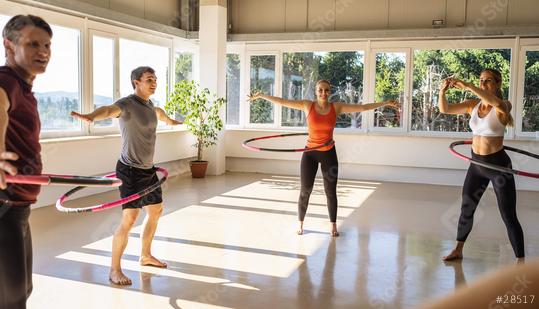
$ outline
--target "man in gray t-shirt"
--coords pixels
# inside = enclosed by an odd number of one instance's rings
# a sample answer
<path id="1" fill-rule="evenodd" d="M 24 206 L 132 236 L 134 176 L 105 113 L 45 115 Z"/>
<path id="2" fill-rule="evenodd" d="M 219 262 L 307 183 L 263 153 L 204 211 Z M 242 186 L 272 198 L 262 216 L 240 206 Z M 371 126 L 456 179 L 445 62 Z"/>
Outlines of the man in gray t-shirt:
<path id="1" fill-rule="evenodd" d="M 121 155 L 116 167 L 116 176 L 123 181 L 120 188 L 121 198 L 126 197 L 136 193 L 154 184 L 158 181 L 153 163 L 153 158 L 155 146 L 157 121 L 161 120 L 170 125 L 177 125 L 182 123 L 168 117 L 162 109 L 154 106 L 149 97 L 154 94 L 157 84 L 157 80 L 154 70 L 149 67 L 139 67 L 131 72 L 131 82 L 135 93 L 120 99 L 112 105 L 101 107 L 89 114 L 80 114 L 72 111 L 71 115 L 89 122 L 112 118 L 119 118 L 122 138 L 122 146 Z M 167 267 L 166 263 L 160 261 L 151 255 L 151 245 L 157 226 L 158 221 L 163 209 L 162 204 L 161 187 L 145 196 L 122 206 L 123 210 L 122 221 L 115 233 L 113 239 L 112 258 L 109 278 L 112 283 L 120 285 L 131 285 L 131 281 L 121 270 L 121 258 L 127 245 L 129 233 L 143 206 L 147 214 L 142 229 L 142 250 L 140 260 L 140 264 L 144 266 Z"/>

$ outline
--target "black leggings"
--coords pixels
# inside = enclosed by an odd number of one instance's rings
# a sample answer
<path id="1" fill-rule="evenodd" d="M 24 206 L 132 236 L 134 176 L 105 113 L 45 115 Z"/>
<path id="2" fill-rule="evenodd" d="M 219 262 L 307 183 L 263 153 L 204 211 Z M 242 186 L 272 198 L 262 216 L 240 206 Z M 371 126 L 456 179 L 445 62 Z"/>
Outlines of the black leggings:
<path id="1" fill-rule="evenodd" d="M 489 183 L 492 182 L 502 219 L 506 226 L 508 235 L 515 254 L 517 258 L 524 257 L 524 244 L 523 231 L 516 214 L 516 191 L 514 178 L 512 174 L 501 172 L 474 164 L 470 164 L 463 187 L 461 213 L 458 224 L 457 241 L 465 242 L 473 226 L 473 216 L 479 202 Z M 511 160 L 503 149 L 495 153 L 487 155 L 478 155 L 472 152 L 472 158 L 477 160 L 511 168 Z"/>
<path id="2" fill-rule="evenodd" d="M 32 245 L 30 228 L 28 220 L 30 213 L 30 206 L 12 206 L 7 209 L 5 205 L 0 205 L 0 210 L 3 214 L 0 218 L 0 308 L 19 309 L 26 309 L 26 301 L 32 290 Z"/>
<path id="3" fill-rule="evenodd" d="M 323 176 L 325 193 L 327 200 L 328 211 L 331 222 L 336 222 L 337 214 L 337 196 L 336 191 L 338 175 L 338 161 L 335 148 L 334 147 L 327 151 L 316 151 L 304 152 L 301 161 L 301 189 L 298 204 L 298 215 L 299 221 L 303 221 L 308 207 L 309 200 L 313 187 L 319 163 L 320 163 Z"/>

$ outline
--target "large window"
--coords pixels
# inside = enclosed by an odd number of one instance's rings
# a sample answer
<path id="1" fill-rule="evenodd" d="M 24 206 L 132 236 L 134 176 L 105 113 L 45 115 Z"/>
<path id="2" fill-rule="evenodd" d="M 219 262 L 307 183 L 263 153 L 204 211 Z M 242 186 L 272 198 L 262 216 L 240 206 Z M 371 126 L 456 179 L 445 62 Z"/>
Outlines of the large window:
<path id="1" fill-rule="evenodd" d="M 468 125 L 469 115 L 449 115 L 440 113 L 438 107 L 438 96 L 440 83 L 450 75 L 479 86 L 478 80 L 481 72 L 484 68 L 492 68 L 500 71 L 504 79 L 502 89 L 506 99 L 508 94 L 510 65 L 510 57 L 511 51 L 507 49 L 462 49 L 460 50 L 418 50 L 414 52 L 413 65 L 413 88 L 412 97 L 411 130 L 422 131 L 457 132 L 470 132 Z M 446 95 L 450 103 L 457 103 L 471 98 L 475 98 L 471 92 L 454 89 L 449 89 Z"/>
<path id="2" fill-rule="evenodd" d="M 71 131 L 80 130 L 80 123 L 69 115 L 71 111 L 81 111 L 79 78 L 80 40 L 80 31 L 77 29 L 68 28 L 55 25 L 51 25 L 53 36 L 51 43 L 51 58 L 45 73 L 37 76 L 34 82 L 33 87 L 34 94 L 38 102 L 38 108 L 40 115 L 42 130 L 43 132 L 60 131 Z M 2 30 L 11 16 L 0 15 L 0 27 Z M 5 62 L 5 51 L 3 45 L 0 48 L 0 62 L 3 66 Z"/>
<path id="3" fill-rule="evenodd" d="M 226 89 L 227 93 L 226 116 L 226 123 L 233 125 L 238 125 L 240 118 L 239 111 L 240 113 L 240 76 L 241 69 L 240 54 L 227 54 L 226 67 Z"/>
<path id="4" fill-rule="evenodd" d="M 157 45 L 125 39 L 120 39 L 120 91 L 122 98 L 134 92 L 130 79 L 131 71 L 140 66 L 149 66 L 154 69 L 157 77 L 157 89 L 155 93 L 151 98 L 155 105 L 163 107 L 166 102 L 167 97 L 166 93 L 168 85 L 169 59 L 169 48 Z"/>
<path id="5" fill-rule="evenodd" d="M 265 94 L 274 95 L 275 79 L 275 56 L 271 55 L 259 55 L 250 57 L 250 88 L 251 92 L 255 91 L 259 91 Z M 273 104 L 266 100 L 259 99 L 250 103 L 250 123 L 257 124 L 272 124 L 274 121 L 274 109 Z"/>
<path id="6" fill-rule="evenodd" d="M 37 76 L 33 86 L 34 95 L 38 101 L 38 108 L 41 121 L 42 131 L 71 131 L 80 130 L 80 122 L 69 115 L 71 111 L 81 111 L 81 95 L 79 78 L 80 74 L 80 30 L 53 25 L 51 25 L 53 32 L 53 36 L 51 44 L 52 52 L 51 59 L 45 73 Z"/>
<path id="7" fill-rule="evenodd" d="M 377 52 L 376 57 L 375 94 L 375 102 L 381 102 L 391 100 L 397 100 L 404 104 L 406 61 L 406 53 L 402 52 Z M 390 128 L 402 126 L 401 113 L 393 109 L 384 107 L 374 110 L 374 127 L 386 127 Z"/>
<path id="8" fill-rule="evenodd" d="M 522 117 L 522 132 L 539 132 L 539 51 L 527 51 L 526 54 L 525 64 L 524 91 Z"/>
<path id="9" fill-rule="evenodd" d="M 358 103 L 362 100 L 363 78 L 363 52 L 305 52 L 301 53 L 283 53 L 283 60 L 282 96 L 286 99 L 316 101 L 315 90 L 316 82 L 321 79 L 327 80 L 332 84 L 330 102 Z M 305 126 L 306 122 L 304 111 L 282 107 L 281 126 Z M 337 127 L 348 127 L 359 128 L 361 124 L 361 115 L 358 113 L 353 115 L 347 114 L 340 115 L 337 120 Z"/>
<path id="10" fill-rule="evenodd" d="M 112 104 L 114 99 L 115 80 L 114 67 L 114 55 L 115 51 L 114 46 L 114 38 L 105 37 L 94 35 L 92 38 L 93 56 L 92 60 L 93 90 L 93 109 Z M 98 127 L 112 126 L 113 122 L 112 118 L 107 120 L 97 121 L 94 125 Z"/>
<path id="11" fill-rule="evenodd" d="M 45 73 L 37 76 L 33 84 L 33 90 L 38 103 L 43 137 L 49 137 L 99 133 L 117 129 L 116 120 L 99 121 L 89 125 L 69 115 L 71 111 L 87 113 L 100 107 L 112 104 L 116 99 L 133 93 L 130 78 L 131 71 L 140 66 L 149 66 L 155 69 L 158 80 L 158 89 L 151 99 L 158 106 L 164 106 L 171 81 L 182 79 L 193 79 L 194 62 L 197 58 L 194 49 L 190 52 L 178 51 L 174 58 L 170 56 L 174 40 L 169 35 L 163 36 L 148 33 L 143 30 L 133 30 L 89 19 L 89 20 L 56 12 L 15 4 L 6 8 L 0 5 L 0 9 L 5 15 L 0 14 L 0 29 L 3 29 L 12 14 L 26 14 L 29 9 L 49 22 L 53 30 L 51 58 Z M 4 45 L 0 43 L 0 66 L 5 63 Z"/>

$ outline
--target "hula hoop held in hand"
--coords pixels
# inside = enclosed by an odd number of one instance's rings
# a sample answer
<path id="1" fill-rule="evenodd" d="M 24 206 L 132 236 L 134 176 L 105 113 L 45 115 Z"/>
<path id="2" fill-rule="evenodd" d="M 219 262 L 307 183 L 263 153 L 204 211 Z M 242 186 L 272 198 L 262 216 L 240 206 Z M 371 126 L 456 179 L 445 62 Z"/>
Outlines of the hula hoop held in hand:
<path id="1" fill-rule="evenodd" d="M 5 179 L 7 183 L 15 184 L 34 185 L 58 185 L 71 186 L 75 185 L 80 186 L 103 187 L 119 187 L 122 183 L 120 179 L 114 178 L 114 174 L 103 176 L 81 176 L 69 175 L 47 174 L 42 174 L 40 175 L 5 175 Z M 0 198 L 0 204 L 3 205 L 8 206 L 27 205 L 28 203 Z"/>
<path id="2" fill-rule="evenodd" d="M 449 149 L 451 153 L 459 158 L 474 164 L 505 173 L 509 173 L 517 175 L 529 177 L 534 178 L 539 178 L 539 173 L 533 173 L 521 171 L 497 165 L 476 160 L 455 151 L 454 147 L 458 145 L 471 145 L 473 141 L 457 141 L 450 144 Z M 515 148 L 507 146 L 503 146 L 503 149 L 514 152 L 518 153 L 538 159 L 539 159 L 539 155 Z"/>
<path id="3" fill-rule="evenodd" d="M 67 175 L 45 174 L 39 175 L 19 175 L 13 176 L 9 175 L 5 175 L 6 182 L 16 184 L 43 185 L 67 185 L 90 186 L 97 187 L 106 186 L 117 187 L 122 184 L 121 180 L 114 178 L 115 174 L 107 175 L 102 177 L 98 176 L 83 176 Z"/>
<path id="4" fill-rule="evenodd" d="M 66 213 L 75 213 L 92 212 L 96 212 L 119 206 L 138 199 L 150 193 L 160 187 L 166 180 L 168 176 L 168 171 L 165 169 L 160 167 L 156 167 L 156 171 L 163 175 L 159 181 L 147 188 L 129 196 L 114 201 L 92 206 L 80 208 L 72 208 L 64 207 L 64 203 L 70 196 L 79 191 L 85 188 L 85 186 L 79 186 L 67 192 L 58 199 L 56 203 L 56 208 L 60 211 Z M 104 177 L 114 177 L 115 173 L 110 174 Z"/>
<path id="5" fill-rule="evenodd" d="M 273 148 L 266 148 L 249 145 L 249 143 L 260 140 L 279 138 L 294 136 L 307 136 L 309 133 L 290 133 L 288 134 L 283 134 L 267 136 L 260 137 L 256 138 L 252 138 L 244 141 L 242 144 L 243 147 L 250 150 L 260 152 L 260 151 L 279 152 L 304 152 L 313 151 L 324 147 L 331 146 L 335 144 L 334 140 L 331 140 L 322 145 L 314 147 L 307 147 L 294 149 L 294 148 L 287 149 Z"/>

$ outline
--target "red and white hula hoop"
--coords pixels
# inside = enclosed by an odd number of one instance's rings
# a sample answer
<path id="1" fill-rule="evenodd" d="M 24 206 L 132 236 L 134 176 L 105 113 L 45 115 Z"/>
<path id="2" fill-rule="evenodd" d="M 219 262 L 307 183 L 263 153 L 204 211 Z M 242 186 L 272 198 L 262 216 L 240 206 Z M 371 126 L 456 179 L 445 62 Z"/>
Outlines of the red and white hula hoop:
<path id="1" fill-rule="evenodd" d="M 9 175 L 5 175 L 6 182 L 10 183 L 19 184 L 42 185 L 67 185 L 90 186 L 109 186 L 116 187 L 122 184 L 121 180 L 114 178 L 114 174 L 103 176 L 82 176 L 68 175 L 46 174 L 42 174 L 40 175 L 19 175 L 13 176 Z"/>
<path id="2" fill-rule="evenodd" d="M 457 141 L 450 144 L 449 149 L 451 153 L 459 158 L 474 164 L 502 172 L 523 176 L 534 178 L 539 178 L 539 173 L 526 172 L 505 167 L 481 161 L 479 161 L 464 155 L 454 150 L 454 147 L 458 145 L 471 145 L 473 141 L 470 140 L 466 141 Z M 519 149 L 507 146 L 503 146 L 503 149 L 514 152 L 518 153 L 538 159 L 539 159 L 539 155 L 535 154 Z"/>
<path id="3" fill-rule="evenodd" d="M 136 200 L 146 195 L 160 187 L 166 180 L 168 176 L 168 173 L 166 169 L 160 167 L 156 167 L 156 171 L 162 174 L 161 179 L 157 182 L 151 186 L 141 191 L 124 198 L 115 201 L 87 207 L 79 208 L 69 208 L 63 206 L 64 202 L 68 199 L 68 197 L 81 190 L 86 187 L 80 186 L 75 188 L 69 191 L 63 195 L 57 200 L 56 204 L 56 208 L 60 211 L 66 213 L 96 212 L 111 208 L 122 205 L 129 202 Z M 115 173 L 105 176 L 107 177 L 111 177 L 115 176 Z"/>
<path id="4" fill-rule="evenodd" d="M 266 148 L 249 145 L 249 143 L 256 141 L 268 139 L 280 138 L 294 136 L 307 136 L 309 133 L 290 133 L 288 134 L 283 134 L 267 136 L 259 137 L 257 138 L 253 138 L 246 140 L 242 143 L 242 146 L 247 149 L 260 152 L 260 151 L 281 152 L 306 152 L 316 150 L 324 147 L 331 146 L 335 144 L 334 140 L 331 140 L 322 145 L 315 147 L 308 147 L 293 149 Z"/>
<path id="5" fill-rule="evenodd" d="M 47 174 L 42 174 L 40 175 L 19 175 L 13 176 L 9 175 L 5 175 L 5 179 L 7 183 L 15 184 L 36 185 L 70 185 L 100 187 L 117 187 L 122 184 L 121 180 L 114 177 L 116 174 L 112 174 L 104 176 L 81 176 L 69 175 Z M 29 203 L 22 201 L 12 201 L 7 199 L 7 195 L 2 194 L 0 197 L 0 205 L 4 205 L 8 208 L 12 206 L 26 205 Z"/>

